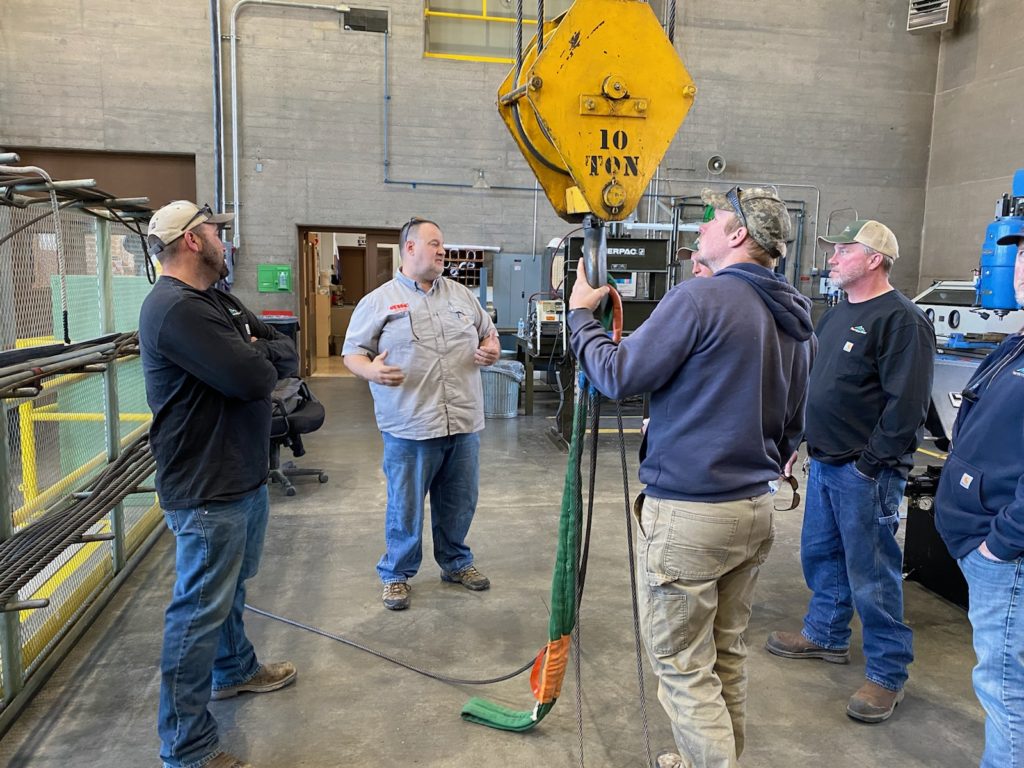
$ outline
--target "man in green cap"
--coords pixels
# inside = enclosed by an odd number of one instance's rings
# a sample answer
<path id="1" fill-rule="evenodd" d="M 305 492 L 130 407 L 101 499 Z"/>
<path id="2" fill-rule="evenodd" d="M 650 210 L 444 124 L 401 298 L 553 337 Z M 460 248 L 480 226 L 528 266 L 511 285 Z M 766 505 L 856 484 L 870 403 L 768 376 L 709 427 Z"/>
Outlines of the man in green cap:
<path id="1" fill-rule="evenodd" d="M 899 254 L 896 237 L 888 227 L 872 219 L 852 222 L 836 237 L 818 239 L 834 246 L 829 277 L 847 296 L 823 317 L 818 326 L 818 353 L 811 371 L 805 433 L 811 462 L 801 540 L 801 559 L 806 583 L 813 592 L 801 632 L 775 631 L 767 639 L 766 650 L 785 659 L 817 659 L 840 664 L 849 663 L 850 623 L 855 608 L 862 622 L 866 683 L 848 700 L 847 716 L 873 724 L 888 719 L 903 696 L 908 666 L 913 659 L 911 630 L 903 621 L 902 552 L 895 538 L 899 520 L 898 511 L 930 402 L 935 351 L 934 331 L 924 313 L 890 284 L 890 271 Z"/>

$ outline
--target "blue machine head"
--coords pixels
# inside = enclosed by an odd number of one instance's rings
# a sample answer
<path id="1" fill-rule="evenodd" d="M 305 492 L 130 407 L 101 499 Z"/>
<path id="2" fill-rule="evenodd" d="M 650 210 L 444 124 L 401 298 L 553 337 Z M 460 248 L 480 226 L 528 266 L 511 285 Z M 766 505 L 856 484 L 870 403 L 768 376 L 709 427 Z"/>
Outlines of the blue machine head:
<path id="1" fill-rule="evenodd" d="M 1017 254 L 1016 235 L 1024 234 L 1024 168 L 1015 172 L 1012 185 L 1012 194 L 1004 194 L 997 204 L 994 221 L 987 227 L 981 254 L 981 266 L 977 289 L 977 303 L 982 309 L 1001 314 L 1018 309 L 1014 288 L 1014 267 Z"/>

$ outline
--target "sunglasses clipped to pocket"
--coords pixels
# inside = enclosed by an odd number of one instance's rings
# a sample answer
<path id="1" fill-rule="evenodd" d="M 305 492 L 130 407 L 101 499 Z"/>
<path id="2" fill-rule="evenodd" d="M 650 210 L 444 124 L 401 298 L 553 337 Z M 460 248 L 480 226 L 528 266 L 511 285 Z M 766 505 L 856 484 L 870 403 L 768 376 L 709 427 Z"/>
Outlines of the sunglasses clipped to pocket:
<path id="1" fill-rule="evenodd" d="M 779 512 L 790 511 L 797 508 L 801 500 L 799 492 L 799 483 L 794 475 L 780 476 L 780 482 L 774 492 L 775 496 L 774 501 L 774 509 Z M 791 500 L 786 501 L 791 492 Z M 784 490 L 787 486 L 790 490 L 788 491 Z M 774 483 L 772 487 L 776 487 Z"/>

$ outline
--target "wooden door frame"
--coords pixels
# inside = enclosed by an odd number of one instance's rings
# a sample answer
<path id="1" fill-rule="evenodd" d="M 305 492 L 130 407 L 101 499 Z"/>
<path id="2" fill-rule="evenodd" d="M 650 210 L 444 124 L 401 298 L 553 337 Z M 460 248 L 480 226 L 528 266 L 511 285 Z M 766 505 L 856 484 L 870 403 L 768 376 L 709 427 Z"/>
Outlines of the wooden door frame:
<path id="1" fill-rule="evenodd" d="M 373 226 L 329 225 L 297 225 L 296 231 L 297 241 L 297 268 L 299 316 L 300 328 L 309 330 L 303 339 L 312 339 L 315 348 L 315 308 L 312 304 L 318 277 L 316 269 L 310 269 L 306 261 L 305 243 L 308 233 L 343 234 L 365 235 L 366 241 L 364 252 L 364 296 L 379 286 L 376 283 L 376 262 L 378 245 L 384 243 L 397 243 L 401 230 L 397 227 L 393 228 Z M 300 345 L 300 372 L 303 377 L 311 375 L 313 362 L 309 357 L 307 340 Z"/>

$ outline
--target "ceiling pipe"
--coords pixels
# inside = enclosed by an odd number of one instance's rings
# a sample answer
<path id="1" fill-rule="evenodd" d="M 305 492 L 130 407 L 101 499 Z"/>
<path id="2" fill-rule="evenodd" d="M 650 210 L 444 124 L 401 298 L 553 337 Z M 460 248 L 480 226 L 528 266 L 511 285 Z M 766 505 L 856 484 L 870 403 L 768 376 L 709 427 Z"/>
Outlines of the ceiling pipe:
<path id="1" fill-rule="evenodd" d="M 342 14 L 349 12 L 350 8 L 343 4 L 329 5 L 306 3 L 283 2 L 279 0 L 239 0 L 232 9 L 230 25 L 230 81 L 232 132 L 232 203 L 234 215 L 233 230 L 233 246 L 237 251 L 241 242 L 241 217 L 239 157 L 237 64 L 237 21 L 241 11 L 248 6 L 253 5 L 279 7 L 289 9 L 319 10 Z"/>

